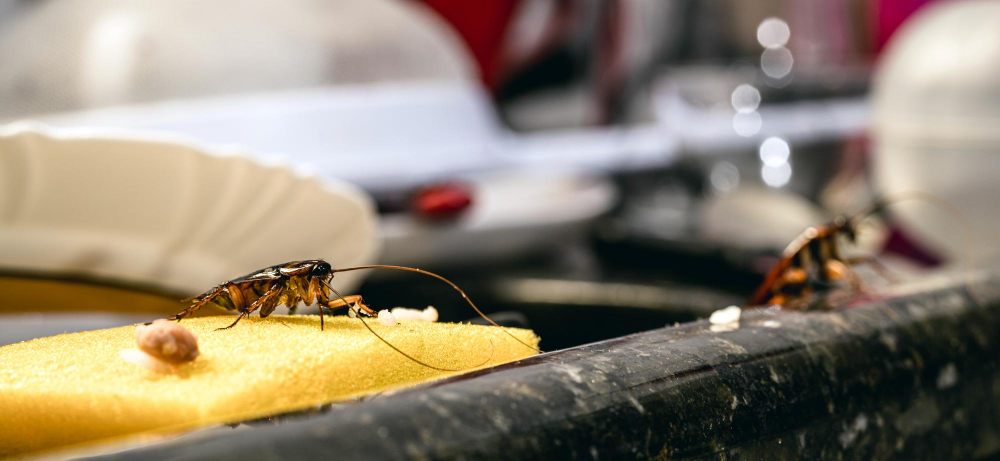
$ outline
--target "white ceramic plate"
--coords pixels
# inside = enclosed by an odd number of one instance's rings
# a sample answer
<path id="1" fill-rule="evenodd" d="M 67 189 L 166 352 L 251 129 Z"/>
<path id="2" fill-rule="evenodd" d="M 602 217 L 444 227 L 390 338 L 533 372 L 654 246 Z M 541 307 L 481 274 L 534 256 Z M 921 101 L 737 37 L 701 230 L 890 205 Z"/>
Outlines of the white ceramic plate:
<path id="1" fill-rule="evenodd" d="M 158 135 L 96 130 L 53 130 L 40 125 L 21 123 L 0 127 L 0 270 L 79 275 L 143 284 L 194 295 L 224 281 L 267 266 L 292 260 L 323 258 L 338 268 L 373 262 L 379 247 L 376 215 L 372 201 L 355 186 L 296 173 L 281 165 L 264 165 L 234 151 L 219 151 L 199 146 L 184 139 Z M 348 273 L 337 275 L 337 285 L 350 292 L 364 274 Z"/>

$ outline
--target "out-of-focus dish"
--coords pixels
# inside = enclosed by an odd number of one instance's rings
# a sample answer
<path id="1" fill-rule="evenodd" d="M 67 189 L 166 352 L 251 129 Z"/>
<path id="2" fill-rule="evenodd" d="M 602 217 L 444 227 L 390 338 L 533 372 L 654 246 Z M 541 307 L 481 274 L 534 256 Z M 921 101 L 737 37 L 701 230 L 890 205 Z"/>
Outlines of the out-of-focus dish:
<path id="1" fill-rule="evenodd" d="M 353 186 L 298 174 L 280 165 L 264 165 L 234 151 L 213 151 L 179 139 L 159 135 L 87 130 L 53 130 L 33 124 L 16 124 L 0 128 L 0 269 L 5 273 L 55 275 L 109 280 L 172 292 L 195 294 L 222 281 L 280 261 L 321 257 L 344 267 L 373 261 L 379 247 L 376 214 L 369 198 Z M 347 291 L 357 284 L 357 274 L 345 274 L 337 280 Z"/>
<path id="2" fill-rule="evenodd" d="M 969 222 L 977 261 L 982 262 L 1000 256 L 1000 246 L 995 236 L 1000 221 L 996 201 L 1000 188 L 995 176 L 1000 167 L 1000 80 L 1000 3 L 981 1 L 941 2 L 923 10 L 903 27 L 890 43 L 875 77 L 873 101 L 876 179 L 881 191 L 890 196 L 920 190 L 943 199 Z M 969 258 L 969 244 L 962 236 L 963 225 L 952 212 L 918 201 L 908 201 L 894 206 L 892 211 L 922 243 L 942 252 L 953 262 Z"/>

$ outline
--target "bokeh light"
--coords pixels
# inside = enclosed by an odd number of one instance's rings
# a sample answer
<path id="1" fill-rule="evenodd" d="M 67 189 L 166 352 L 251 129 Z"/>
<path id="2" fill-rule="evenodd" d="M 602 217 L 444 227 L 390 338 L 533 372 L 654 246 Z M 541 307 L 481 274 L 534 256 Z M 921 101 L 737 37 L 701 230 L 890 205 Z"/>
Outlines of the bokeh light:
<path id="1" fill-rule="evenodd" d="M 739 183 L 740 175 L 736 166 L 728 162 L 717 162 L 712 168 L 710 172 L 709 178 L 712 185 L 715 189 L 721 192 L 729 192 L 735 189 Z"/>
<path id="2" fill-rule="evenodd" d="M 769 48 L 764 50 L 761 56 L 761 67 L 763 71 L 767 76 L 778 79 L 785 77 L 791 72 L 794 60 L 791 51 L 783 47 Z"/>
<path id="3" fill-rule="evenodd" d="M 759 146 L 759 155 L 761 160 L 766 166 L 777 167 L 788 162 L 790 154 L 790 147 L 786 141 L 777 137 L 769 137 Z"/>
<path id="4" fill-rule="evenodd" d="M 762 124 L 762 119 L 760 114 L 755 111 L 742 113 L 736 113 L 733 118 L 733 128 L 736 133 L 741 136 L 748 137 L 756 135 L 760 131 Z"/>
<path id="5" fill-rule="evenodd" d="M 786 185 L 790 180 L 792 173 L 792 169 L 790 164 L 786 162 L 778 166 L 771 167 L 773 166 L 764 165 L 761 170 L 761 176 L 764 182 L 769 186 L 777 188 Z"/>
<path id="6" fill-rule="evenodd" d="M 731 102 L 735 110 L 740 113 L 754 112 L 757 109 L 761 101 L 761 96 L 759 90 L 753 86 L 748 84 L 741 84 L 731 93 Z"/>
<path id="7" fill-rule="evenodd" d="M 757 29 L 757 38 L 760 44 L 766 48 L 782 47 L 786 45 L 790 37 L 790 30 L 788 24 L 782 19 L 773 17 L 764 20 L 759 25 Z"/>

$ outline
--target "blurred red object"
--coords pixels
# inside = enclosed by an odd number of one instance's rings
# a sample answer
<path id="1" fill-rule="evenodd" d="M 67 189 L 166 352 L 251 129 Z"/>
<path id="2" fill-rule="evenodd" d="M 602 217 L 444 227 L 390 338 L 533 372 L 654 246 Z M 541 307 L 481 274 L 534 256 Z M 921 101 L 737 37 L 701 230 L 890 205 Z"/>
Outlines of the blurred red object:
<path id="1" fill-rule="evenodd" d="M 464 39 L 477 63 L 481 73 L 482 80 L 491 88 L 495 86 L 498 75 L 505 34 L 520 0 L 423 0 L 423 2 L 449 22 Z"/>
<path id="2" fill-rule="evenodd" d="M 919 242 L 919 240 L 910 236 L 899 223 L 892 223 L 889 235 L 884 245 L 883 253 L 893 253 L 907 258 L 911 261 L 926 267 L 936 267 L 941 265 L 945 262 L 945 258 L 928 247 Z"/>
<path id="3" fill-rule="evenodd" d="M 449 183 L 424 187 L 413 195 L 413 209 L 421 216 L 434 219 L 445 219 L 455 217 L 465 211 L 472 203 L 472 191 L 470 187 L 464 184 L 456 183 Z"/>
<path id="4" fill-rule="evenodd" d="M 880 0 L 874 3 L 876 8 L 875 15 L 877 26 L 875 32 L 875 42 L 876 52 L 881 52 L 895 31 L 911 16 L 921 8 L 932 3 L 937 0 Z"/>

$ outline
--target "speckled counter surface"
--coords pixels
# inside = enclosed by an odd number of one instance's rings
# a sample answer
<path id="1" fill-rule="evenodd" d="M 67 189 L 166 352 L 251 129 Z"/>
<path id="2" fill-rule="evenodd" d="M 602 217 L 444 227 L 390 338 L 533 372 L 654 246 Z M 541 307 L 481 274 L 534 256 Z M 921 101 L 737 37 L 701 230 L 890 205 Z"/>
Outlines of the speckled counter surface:
<path id="1" fill-rule="evenodd" d="M 766 309 L 745 312 L 738 329 L 712 332 L 706 322 L 661 329 L 532 358 L 393 395 L 388 395 L 280 424 L 239 430 L 221 428 L 116 453 L 100 459 L 556 459 L 970 459 L 1000 453 L 1000 298 L 995 277 L 977 284 L 979 302 L 974 301 L 962 280 L 917 283 L 882 302 L 865 302 L 834 312 L 794 312 Z"/>

